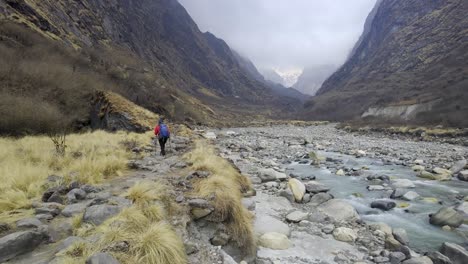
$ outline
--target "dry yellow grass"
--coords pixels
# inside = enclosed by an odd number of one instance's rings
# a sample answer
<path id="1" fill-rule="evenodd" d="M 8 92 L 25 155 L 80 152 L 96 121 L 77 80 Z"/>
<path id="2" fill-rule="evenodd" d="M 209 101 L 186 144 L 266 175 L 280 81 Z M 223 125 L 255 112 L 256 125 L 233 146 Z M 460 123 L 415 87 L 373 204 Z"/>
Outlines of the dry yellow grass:
<path id="1" fill-rule="evenodd" d="M 126 192 L 126 197 L 133 200 L 133 205 L 125 209 L 120 213 L 92 230 L 87 230 L 86 234 L 99 234 L 101 238 L 97 243 L 92 245 L 87 244 L 84 250 L 82 245 L 77 245 L 76 249 L 67 250 L 70 252 L 83 252 L 83 254 L 74 254 L 67 253 L 67 257 L 71 257 L 74 259 L 68 259 L 69 263 L 85 260 L 90 254 L 101 251 L 116 243 L 124 242 L 128 243 L 129 247 L 127 252 L 120 252 L 110 251 L 120 262 L 126 264 L 140 263 L 145 264 L 186 264 L 187 260 L 183 243 L 181 239 L 169 224 L 165 221 L 167 213 L 164 207 L 167 186 L 161 183 L 147 181 L 136 184 Z"/>
<path id="2" fill-rule="evenodd" d="M 44 136 L 30 136 L 19 139 L 5 138 L 0 138 L 0 214 L 7 211 L 23 208 L 28 208 L 31 204 L 31 199 L 35 198 L 42 194 L 47 177 L 52 174 L 63 175 L 66 181 L 76 180 L 85 183 L 95 184 L 110 178 L 121 175 L 126 169 L 126 164 L 133 154 L 121 144 L 125 141 L 134 141 L 141 145 L 150 142 L 150 134 L 137 134 L 121 132 L 115 133 L 109 133 L 100 131 L 90 133 L 67 135 L 67 142 L 66 154 L 63 158 L 55 155 L 53 145 L 50 139 Z"/>
<path id="3" fill-rule="evenodd" d="M 253 216 L 242 204 L 241 200 L 244 194 L 252 189 L 252 185 L 249 179 L 240 173 L 226 160 L 217 155 L 214 149 L 208 145 L 205 141 L 198 141 L 194 150 L 186 155 L 186 159 L 192 163 L 192 167 L 196 170 L 205 170 L 209 171 L 213 174 L 206 179 L 202 179 L 196 182 L 194 186 L 194 196 L 210 199 L 209 198 L 214 197 L 212 203 L 215 209 L 213 213 L 208 217 L 215 221 L 220 221 L 225 223 L 232 238 L 247 254 L 253 254 L 256 247 L 252 223 Z"/>

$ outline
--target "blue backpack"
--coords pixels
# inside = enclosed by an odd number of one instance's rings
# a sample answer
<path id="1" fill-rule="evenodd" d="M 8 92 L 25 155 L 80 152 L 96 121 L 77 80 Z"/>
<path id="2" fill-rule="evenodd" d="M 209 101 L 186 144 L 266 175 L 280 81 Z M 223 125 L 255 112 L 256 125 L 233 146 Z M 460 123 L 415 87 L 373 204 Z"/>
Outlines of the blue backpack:
<path id="1" fill-rule="evenodd" d="M 159 137 L 166 137 L 166 138 L 170 137 L 170 133 L 168 128 L 166 124 L 161 124 L 160 127 Z"/>

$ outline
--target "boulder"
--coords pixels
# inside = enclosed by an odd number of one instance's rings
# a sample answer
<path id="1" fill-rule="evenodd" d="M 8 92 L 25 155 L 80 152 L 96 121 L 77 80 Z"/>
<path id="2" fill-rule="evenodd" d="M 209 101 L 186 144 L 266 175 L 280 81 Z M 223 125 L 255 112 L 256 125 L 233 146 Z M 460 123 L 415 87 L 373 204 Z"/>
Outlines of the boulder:
<path id="1" fill-rule="evenodd" d="M 437 212 L 436 213 L 429 216 L 430 217 L 429 222 L 434 225 L 440 226 L 444 226 L 447 225 L 455 228 L 460 226 L 463 222 L 463 216 L 458 212 L 454 209 L 449 207 L 443 207 Z"/>
<path id="2" fill-rule="evenodd" d="M 468 224 L 468 202 L 466 201 L 464 201 L 456 207 L 456 210 L 462 215 L 464 219 L 464 223 L 467 224 Z"/>
<path id="3" fill-rule="evenodd" d="M 450 169 L 450 171 L 454 174 L 456 174 L 463 170 L 467 164 L 467 160 L 463 159 L 454 163 Z"/>
<path id="4" fill-rule="evenodd" d="M 353 242 L 356 240 L 357 236 L 356 232 L 352 229 L 345 227 L 338 227 L 340 228 L 336 228 L 333 232 L 333 235 L 336 240 L 346 242 Z"/>
<path id="5" fill-rule="evenodd" d="M 316 181 L 310 181 L 305 184 L 306 191 L 309 193 L 313 193 L 314 194 L 323 192 L 327 192 L 331 189 L 326 186 Z"/>
<path id="6" fill-rule="evenodd" d="M 79 200 L 83 200 L 85 199 L 87 194 L 84 190 L 78 188 L 74 188 L 76 189 L 73 189 L 67 193 L 67 197 L 68 203 L 75 203 Z"/>
<path id="7" fill-rule="evenodd" d="M 339 169 L 336 173 L 336 175 L 340 176 L 344 176 L 345 174 L 343 170 L 344 169 Z"/>
<path id="8" fill-rule="evenodd" d="M 10 234 L 1 238 L 0 239 L 0 262 L 2 263 L 22 254 L 27 253 L 33 251 L 37 247 L 43 242 L 47 241 L 47 236 L 40 232 L 36 231 L 23 231 Z"/>
<path id="9" fill-rule="evenodd" d="M 294 211 L 286 216 L 286 220 L 289 222 L 296 223 L 298 223 L 308 218 L 308 213 L 303 212 L 299 211 Z"/>
<path id="10" fill-rule="evenodd" d="M 431 180 L 437 180 L 437 179 L 436 175 L 427 171 L 421 171 L 418 175 L 418 177 Z"/>
<path id="11" fill-rule="evenodd" d="M 392 229 L 388 224 L 381 222 L 376 222 L 374 223 L 370 223 L 369 226 L 376 230 L 378 230 L 382 231 L 386 235 L 392 235 Z"/>
<path id="12" fill-rule="evenodd" d="M 288 187 L 287 189 L 281 190 L 278 195 L 281 197 L 285 197 L 287 200 L 291 202 L 291 203 L 295 201 L 295 199 L 294 195 L 290 189 Z"/>
<path id="13" fill-rule="evenodd" d="M 406 230 L 402 228 L 395 228 L 392 233 L 393 233 L 394 238 L 401 243 L 401 244 L 406 245 L 409 243 L 409 239 Z"/>
<path id="14" fill-rule="evenodd" d="M 428 257 L 427 256 L 423 256 L 421 257 L 417 257 L 406 260 L 401 263 L 405 264 L 433 264 L 432 260 Z"/>
<path id="15" fill-rule="evenodd" d="M 453 264 L 464 264 L 468 263 L 468 251 L 466 250 L 462 247 L 458 245 L 453 243 L 446 242 L 442 244 L 441 253 L 446 256 L 451 260 Z"/>
<path id="16" fill-rule="evenodd" d="M 26 218 L 24 219 L 18 220 L 16 223 L 17 228 L 37 228 L 42 225 L 43 225 L 41 221 L 36 218 Z"/>
<path id="17" fill-rule="evenodd" d="M 271 216 L 267 215 L 257 215 L 256 219 L 255 217 L 254 228 L 255 232 L 260 236 L 266 233 L 272 233 L 270 232 L 285 234 L 283 235 L 289 236 L 290 234 L 290 230 L 289 226 L 285 223 Z"/>
<path id="18" fill-rule="evenodd" d="M 85 203 L 78 203 L 74 204 L 68 205 L 62 210 L 61 214 L 66 217 L 71 217 L 77 214 L 83 213 L 85 210 L 87 206 L 87 204 Z"/>
<path id="19" fill-rule="evenodd" d="M 393 190 L 392 194 L 390 196 L 391 199 L 397 199 L 402 197 L 403 195 L 407 193 L 407 190 L 400 188 L 395 188 L 397 189 Z"/>
<path id="20" fill-rule="evenodd" d="M 464 181 L 468 181 L 468 170 L 464 170 L 459 172 L 457 177 L 459 178 L 457 179 Z"/>
<path id="21" fill-rule="evenodd" d="M 400 252 L 396 251 L 398 252 L 391 252 L 389 255 L 390 263 L 393 264 L 398 264 L 405 260 L 406 259 L 406 255 L 404 253 Z"/>
<path id="22" fill-rule="evenodd" d="M 421 171 L 425 170 L 425 167 L 421 165 L 414 165 L 412 168 L 413 171 Z"/>
<path id="23" fill-rule="evenodd" d="M 354 207 L 345 201 L 343 200 L 337 199 L 333 199 L 321 204 L 318 208 L 318 210 L 331 219 L 337 222 L 356 219 L 359 219 L 359 216 Z"/>
<path id="24" fill-rule="evenodd" d="M 367 190 L 372 191 L 380 191 L 385 190 L 385 187 L 381 185 L 369 185 L 368 187 L 367 185 Z"/>
<path id="25" fill-rule="evenodd" d="M 290 190 L 291 190 L 294 196 L 296 202 L 298 202 L 298 203 L 302 201 L 306 191 L 306 186 L 300 181 L 296 179 L 293 178 L 288 181 L 288 184 Z"/>
<path id="26" fill-rule="evenodd" d="M 287 179 L 287 175 L 284 173 L 279 172 L 271 168 L 267 168 L 269 169 L 260 169 L 258 175 L 262 182 L 266 182 L 280 180 L 280 181 L 285 180 Z"/>
<path id="27" fill-rule="evenodd" d="M 203 134 L 203 137 L 207 139 L 216 139 L 217 137 L 217 135 L 213 132 L 205 132 L 207 133 Z"/>
<path id="28" fill-rule="evenodd" d="M 397 251 L 401 249 L 402 244 L 398 241 L 391 235 L 387 235 L 385 241 L 385 248 L 390 250 L 393 251 Z"/>
<path id="29" fill-rule="evenodd" d="M 420 197 L 421 196 L 417 193 L 413 191 L 410 191 L 406 193 L 402 196 L 402 199 L 408 201 L 412 201 Z"/>
<path id="30" fill-rule="evenodd" d="M 411 180 L 407 179 L 396 179 L 392 180 L 392 186 L 395 188 L 415 188 L 415 185 Z"/>
<path id="31" fill-rule="evenodd" d="M 118 214 L 122 209 L 123 208 L 118 206 L 112 205 L 103 204 L 101 205 L 94 205 L 86 208 L 84 213 L 83 220 L 86 223 L 90 223 L 95 225 L 99 225 L 109 218 L 114 216 Z"/>
<path id="32" fill-rule="evenodd" d="M 392 201 L 386 200 L 376 200 L 371 203 L 371 208 L 377 208 L 383 210 L 383 211 L 387 211 L 392 209 L 396 207 L 396 203 Z"/>
<path id="33" fill-rule="evenodd" d="M 317 206 L 326 202 L 332 199 L 333 199 L 333 195 L 332 195 L 328 193 L 320 193 L 313 195 L 310 200 L 309 203 L 315 206 Z"/>
<path id="34" fill-rule="evenodd" d="M 437 251 L 433 252 L 431 252 L 428 254 L 427 255 L 433 262 L 435 264 L 453 264 L 451 260 L 448 257 Z"/>
<path id="35" fill-rule="evenodd" d="M 279 233 L 271 232 L 269 233 L 264 234 L 260 237 L 259 242 L 260 246 L 276 250 L 284 250 L 289 248 L 293 245 L 292 244 L 286 235 Z"/>
<path id="36" fill-rule="evenodd" d="M 103 252 L 94 254 L 91 256 L 86 260 L 86 264 L 119 264 L 120 262 L 111 255 L 108 253 L 101 253 Z"/>

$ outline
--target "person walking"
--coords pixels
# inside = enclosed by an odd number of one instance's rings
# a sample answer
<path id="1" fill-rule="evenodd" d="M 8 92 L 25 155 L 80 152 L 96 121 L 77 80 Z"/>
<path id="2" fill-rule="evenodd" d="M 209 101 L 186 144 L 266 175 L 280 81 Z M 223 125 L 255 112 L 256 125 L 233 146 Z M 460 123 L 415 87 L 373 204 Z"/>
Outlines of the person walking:
<path id="1" fill-rule="evenodd" d="M 170 134 L 169 127 L 164 123 L 164 119 L 162 118 L 160 118 L 158 122 L 158 124 L 155 128 L 154 131 L 155 136 L 157 136 L 161 150 L 160 154 L 163 156 L 165 156 L 166 152 L 165 151 L 165 145 L 169 138 L 170 138 Z"/>

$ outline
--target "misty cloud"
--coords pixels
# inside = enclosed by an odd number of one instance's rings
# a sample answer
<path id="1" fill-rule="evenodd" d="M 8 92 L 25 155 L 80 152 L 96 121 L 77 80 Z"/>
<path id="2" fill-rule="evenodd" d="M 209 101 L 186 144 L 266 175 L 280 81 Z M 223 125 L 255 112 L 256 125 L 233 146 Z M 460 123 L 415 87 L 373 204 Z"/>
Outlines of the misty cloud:
<path id="1" fill-rule="evenodd" d="M 233 48 L 253 61 L 260 68 L 278 68 L 286 70 L 299 69 L 311 65 L 333 64 L 338 65 L 342 64 L 362 32 L 366 17 L 374 5 L 376 0 L 234 0 L 179 0 L 199 26 L 202 31 L 209 31 L 223 39 Z"/>

